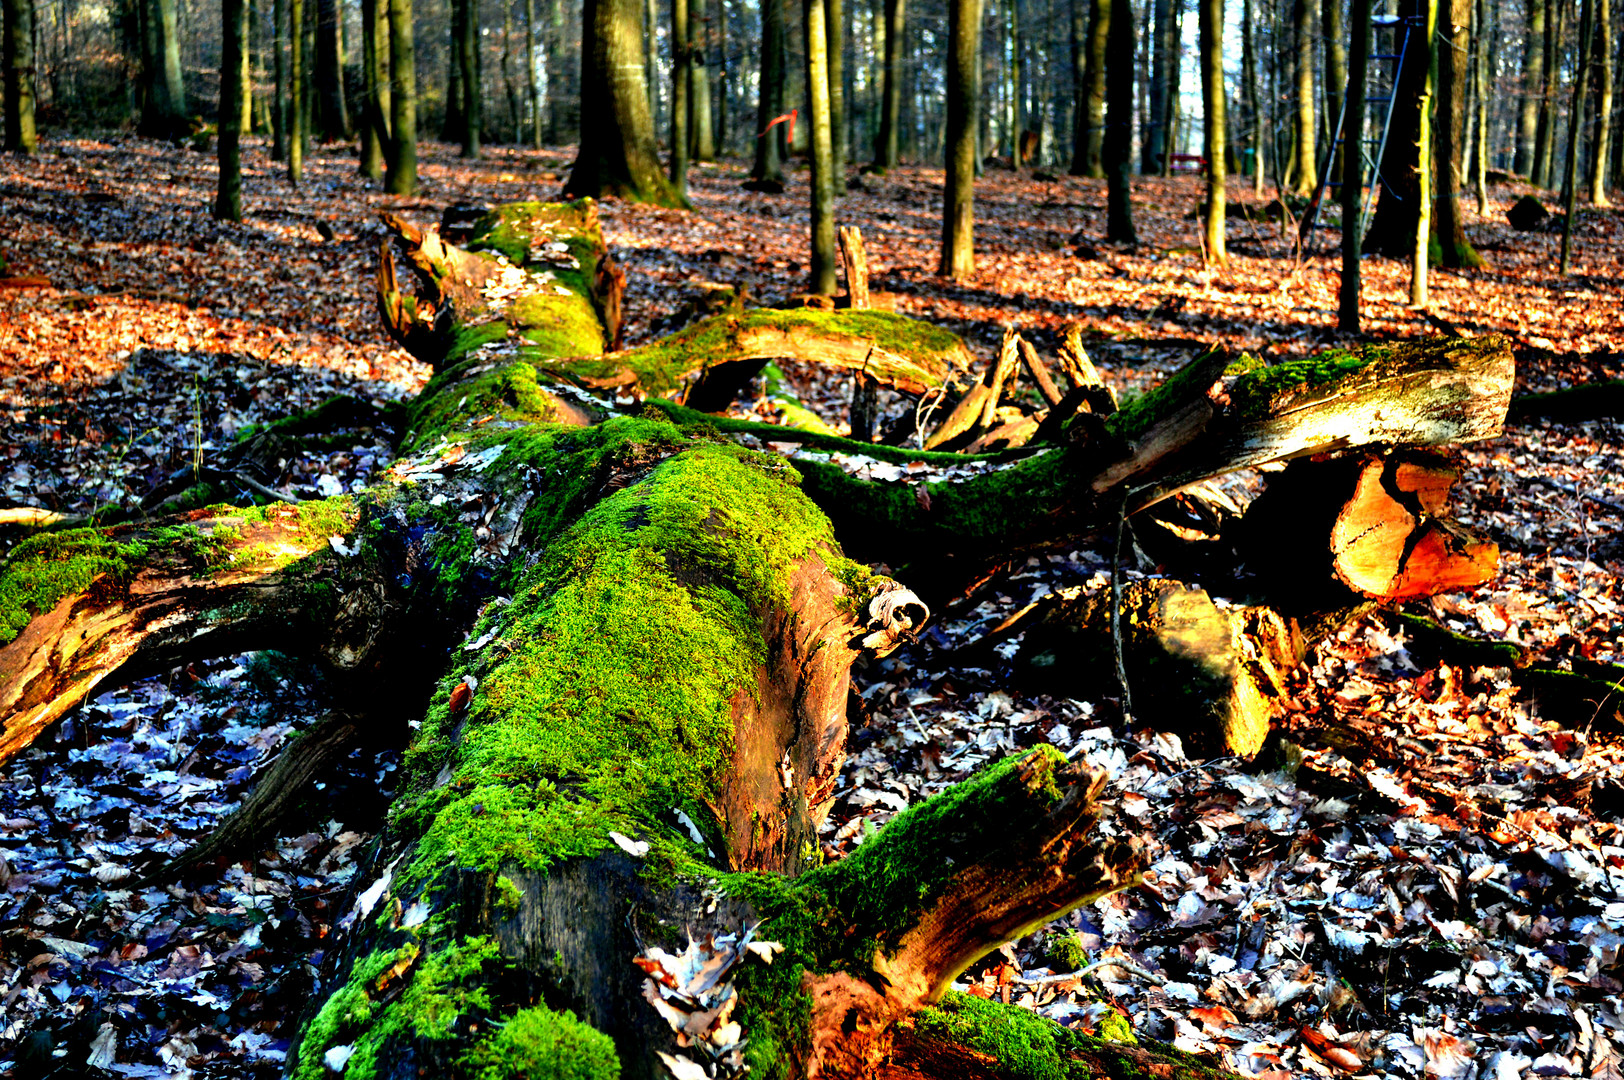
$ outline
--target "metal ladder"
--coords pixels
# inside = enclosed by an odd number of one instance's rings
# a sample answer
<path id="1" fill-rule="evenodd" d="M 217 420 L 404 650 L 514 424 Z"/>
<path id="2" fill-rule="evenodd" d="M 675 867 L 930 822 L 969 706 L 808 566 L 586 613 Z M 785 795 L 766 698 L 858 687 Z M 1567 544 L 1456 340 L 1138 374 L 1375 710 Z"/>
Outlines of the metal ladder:
<path id="1" fill-rule="evenodd" d="M 1393 28 L 1397 46 L 1394 52 L 1369 54 L 1366 75 L 1368 86 L 1373 67 L 1378 62 L 1390 62 L 1393 66 L 1386 93 L 1366 95 L 1366 109 L 1385 104 L 1381 121 L 1379 138 L 1365 138 L 1363 120 L 1358 124 L 1357 140 L 1363 163 L 1363 188 L 1358 223 L 1361 242 L 1368 222 L 1395 109 L 1398 89 L 1403 70 L 1403 60 L 1412 31 L 1423 22 L 1420 18 L 1378 14 L 1371 19 L 1375 30 Z M 1336 134 L 1311 201 L 1311 211 L 1303 223 L 1300 240 L 1305 251 L 1318 224 L 1327 192 L 1343 186 L 1343 180 L 1332 175 L 1337 156 L 1334 149 L 1347 143 L 1347 95 L 1345 86 L 1337 123 L 1333 130 Z M 1376 147 L 1374 157 L 1369 154 L 1370 146 Z"/>

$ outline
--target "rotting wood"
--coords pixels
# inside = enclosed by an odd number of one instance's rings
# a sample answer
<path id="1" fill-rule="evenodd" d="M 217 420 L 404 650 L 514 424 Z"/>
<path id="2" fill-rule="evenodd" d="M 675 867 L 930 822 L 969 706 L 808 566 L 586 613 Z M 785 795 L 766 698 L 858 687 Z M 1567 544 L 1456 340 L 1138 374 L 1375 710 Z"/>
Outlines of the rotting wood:
<path id="1" fill-rule="evenodd" d="M 860 229 L 855 226 L 841 226 L 838 232 L 841 254 L 847 286 L 848 307 L 854 309 L 866 309 L 870 307 L 868 263 Z"/>

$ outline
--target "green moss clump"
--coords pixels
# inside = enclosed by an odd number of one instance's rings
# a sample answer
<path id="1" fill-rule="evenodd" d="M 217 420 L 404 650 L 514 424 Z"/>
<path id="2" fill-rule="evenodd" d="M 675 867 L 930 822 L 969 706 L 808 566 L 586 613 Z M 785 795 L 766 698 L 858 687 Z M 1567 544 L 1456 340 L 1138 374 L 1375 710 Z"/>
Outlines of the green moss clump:
<path id="1" fill-rule="evenodd" d="M 1386 346 L 1364 345 L 1355 350 L 1333 349 L 1308 357 L 1250 371 L 1237 380 L 1229 390 L 1232 411 L 1238 418 L 1251 419 L 1267 414 L 1282 394 L 1297 389 L 1309 389 L 1333 383 L 1388 357 L 1392 350 Z"/>
<path id="2" fill-rule="evenodd" d="M 129 561 L 143 554 L 141 546 L 122 544 L 109 540 L 97 530 L 85 529 L 30 537 L 12 551 L 0 576 L 0 646 L 14 640 L 35 616 L 51 610 L 66 597 L 81 593 L 106 574 L 116 581 L 126 580 L 130 572 Z"/>
<path id="3" fill-rule="evenodd" d="M 1057 971 L 1076 971 L 1088 964 L 1088 954 L 1082 943 L 1082 936 L 1075 930 L 1068 930 L 1051 936 L 1048 941 L 1047 948 L 1049 956 Z"/>
<path id="4" fill-rule="evenodd" d="M 508 362 L 482 371 L 477 363 L 465 362 L 439 373 L 409 407 L 409 435 L 402 446 L 402 454 L 415 452 L 464 431 L 474 431 L 472 421 L 492 417 L 506 422 L 507 426 L 550 423 L 558 419 L 551 397 L 543 391 L 537 370 L 530 362 Z"/>
<path id="5" fill-rule="evenodd" d="M 997 1059 L 997 1075 L 1015 1080 L 1066 1080 L 1071 1073 L 1063 1051 L 1074 1035 L 1068 1029 L 1024 1009 L 1010 1007 L 957 992 L 949 992 L 938 1005 L 914 1016 L 915 1030 L 922 1036 L 963 1045 Z"/>
<path id="6" fill-rule="evenodd" d="M 524 895 L 521 889 L 506 875 L 499 875 L 495 886 L 496 894 L 492 905 L 503 917 L 510 917 L 518 912 L 522 904 Z"/>
<path id="7" fill-rule="evenodd" d="M 475 1080 L 617 1080 L 620 1074 L 620 1063 L 611 1038 L 577 1019 L 573 1011 L 556 1012 L 541 1005 L 520 1010 L 501 1024 L 495 1035 L 478 1043 L 463 1062 Z"/>

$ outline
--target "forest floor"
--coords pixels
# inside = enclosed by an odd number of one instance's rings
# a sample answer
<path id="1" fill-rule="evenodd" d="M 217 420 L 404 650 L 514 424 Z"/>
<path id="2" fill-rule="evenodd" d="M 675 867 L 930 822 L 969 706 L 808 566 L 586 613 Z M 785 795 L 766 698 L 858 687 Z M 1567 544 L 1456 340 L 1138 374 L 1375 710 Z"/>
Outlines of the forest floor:
<path id="1" fill-rule="evenodd" d="M 965 982 L 1086 1028 L 1119 1010 L 1139 1035 L 1168 1040 L 1256 1076 L 1619 1077 L 1624 1044 L 1620 959 L 1624 936 L 1624 747 L 1614 702 L 1575 712 L 1518 695 L 1507 671 L 1426 656 L 1387 618 L 1361 620 L 1311 653 L 1282 729 L 1294 748 L 1287 766 L 1187 761 L 1177 740 L 1123 725 L 1118 701 L 1033 694 L 1011 681 L 1012 642 L 991 658 L 958 651 L 1012 611 L 1055 588 L 1102 588 L 1113 554 L 1106 548 L 1050 552 L 948 607 L 919 642 L 857 674 L 865 706 L 824 848 L 837 858 L 893 814 L 1012 749 L 1046 741 L 1113 772 L 1111 828 L 1144 834 L 1154 863 L 1144 885 L 1085 909 L 975 968 Z M 552 196 L 568 169 L 568 153 L 491 148 L 477 163 L 425 146 L 422 191 L 401 200 L 355 178 L 353 156 L 318 146 L 294 192 L 257 142 L 247 152 L 243 225 L 212 221 L 213 157 L 127 138 L 47 141 L 36 160 L 0 160 L 0 502 L 83 514 L 125 505 L 256 424 L 345 392 L 392 400 L 414 393 L 428 373 L 385 339 L 371 299 L 382 208 L 428 224 L 448 206 Z M 0 1075 L 274 1075 L 331 934 L 347 912 L 358 861 L 386 806 L 397 749 L 359 752 L 327 782 L 318 825 L 180 886 L 127 889 L 127 878 L 197 839 L 248 790 L 255 771 L 324 707 L 308 673 L 264 654 L 200 663 L 102 695 L 0 772 Z M 1104 243 L 1104 182 L 990 169 L 976 191 L 978 274 L 958 285 L 936 277 L 941 171 L 904 167 L 886 177 L 854 176 L 837 219 L 863 227 L 879 304 L 956 329 L 985 362 L 1009 322 L 1049 354 L 1066 322 L 1081 322 L 1090 354 L 1119 393 L 1144 388 L 1215 340 L 1277 356 L 1336 343 L 1334 228 L 1301 260 L 1239 181 L 1230 196 L 1254 214 L 1231 222 L 1229 268 L 1202 266 L 1194 216 L 1200 178 L 1134 179 L 1137 248 Z M 1455 517 L 1501 544 L 1502 574 L 1488 586 L 1412 605 L 1459 631 L 1526 644 L 1550 663 L 1620 661 L 1624 426 L 1601 421 L 1512 425 L 1502 437 L 1466 447 Z M 1524 188 L 1496 186 L 1466 227 L 1491 269 L 1433 272 L 1431 318 L 1407 306 L 1407 265 L 1374 257 L 1364 263 L 1367 332 L 1380 339 L 1454 329 L 1508 335 L 1518 355 L 1520 390 L 1619 378 L 1624 367 L 1624 214 L 1589 210 L 1576 227 L 1576 273 L 1556 274 L 1557 234 L 1510 230 L 1503 213 Z M 629 272 L 628 341 L 680 326 L 706 281 L 745 285 L 757 302 L 779 302 L 805 289 L 806 172 L 792 169 L 786 195 L 746 194 L 735 162 L 694 168 L 692 213 L 607 203 L 607 240 Z M 277 487 L 299 497 L 363 487 L 391 453 L 383 438 L 287 462 Z M 802 372 L 802 399 L 839 425 L 850 387 Z M 1132 964 L 1036 989 L 1015 981 L 1104 959 Z"/>

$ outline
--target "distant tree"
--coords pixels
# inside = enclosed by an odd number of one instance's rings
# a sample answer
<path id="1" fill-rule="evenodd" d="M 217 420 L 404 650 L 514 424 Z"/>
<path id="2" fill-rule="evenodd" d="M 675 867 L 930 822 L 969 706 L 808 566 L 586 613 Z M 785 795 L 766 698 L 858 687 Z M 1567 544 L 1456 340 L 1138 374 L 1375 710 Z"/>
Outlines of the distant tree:
<path id="1" fill-rule="evenodd" d="M 1614 99 L 1613 32 L 1610 0 L 1595 0 L 1596 4 L 1593 63 L 1598 94 L 1594 115 L 1591 151 L 1590 199 L 1596 207 L 1611 206 L 1608 196 L 1608 171 L 1611 158 L 1610 137 Z"/>
<path id="2" fill-rule="evenodd" d="M 785 112 L 786 47 L 783 5 L 787 0 L 760 0 L 760 58 L 758 84 L 757 136 L 755 143 L 752 179 L 759 182 L 783 182 L 783 162 L 788 150 L 784 125 L 769 126 Z"/>
<path id="3" fill-rule="evenodd" d="M 37 148 L 35 117 L 34 13 L 32 0 L 5 0 L 0 10 L 4 24 L 0 31 L 0 67 L 3 71 L 4 149 L 31 155 Z"/>
<path id="4" fill-rule="evenodd" d="M 480 158 L 483 121 L 483 100 L 480 58 L 480 17 L 478 0 L 456 0 L 454 10 L 459 12 L 455 50 L 452 61 L 457 71 L 460 90 L 460 128 L 461 156 L 468 159 Z"/>
<path id="5" fill-rule="evenodd" d="M 1146 87 L 1147 109 L 1141 132 L 1141 172 L 1147 174 L 1161 173 L 1169 166 L 1178 95 L 1178 54 L 1182 46 L 1178 25 L 1179 10 L 1183 0 L 1147 0 L 1151 11 L 1146 15 L 1151 21 L 1150 72 Z"/>
<path id="6" fill-rule="evenodd" d="M 940 274 L 955 280 L 964 280 L 974 273 L 973 218 L 973 188 L 977 163 L 977 111 L 979 98 L 980 36 L 982 17 L 980 0 L 948 0 L 949 17 L 945 140 L 946 160 Z"/>
<path id="7" fill-rule="evenodd" d="M 1226 100 L 1223 59 L 1224 0 L 1199 0 L 1199 43 L 1203 100 L 1204 156 L 1207 162 L 1205 241 L 1206 260 L 1211 264 L 1221 266 L 1227 264 L 1226 237 Z"/>
<path id="8" fill-rule="evenodd" d="M 391 98 L 389 87 L 389 26 L 387 0 L 362 0 L 362 68 L 363 90 L 360 112 L 361 137 L 360 141 L 359 172 L 364 178 L 381 179 L 384 173 L 385 148 L 390 138 L 389 117 Z"/>
<path id="9" fill-rule="evenodd" d="M 1430 101 L 1430 52 L 1426 30 L 1429 0 L 1401 0 L 1399 14 L 1410 26 L 1406 35 L 1401 22 L 1397 37 L 1405 42 L 1403 56 L 1398 62 L 1400 68 L 1396 102 L 1379 169 L 1381 180 L 1380 193 L 1364 241 L 1364 251 L 1405 260 L 1412 255 L 1420 196 L 1419 151 L 1423 135 L 1423 102 Z"/>
<path id="10" fill-rule="evenodd" d="M 1526 17 L 1523 37 L 1522 86 L 1519 109 L 1516 148 L 1513 169 L 1517 174 L 1531 176 L 1537 145 L 1540 106 L 1544 91 L 1544 60 L 1547 0 L 1525 0 L 1524 9 Z"/>
<path id="11" fill-rule="evenodd" d="M 246 70 L 243 64 L 246 40 L 247 6 L 245 0 L 222 0 L 222 57 L 217 142 L 218 182 L 213 214 L 217 219 L 236 222 L 242 219 L 240 136 L 242 125 L 242 104 Z"/>
<path id="12" fill-rule="evenodd" d="M 672 94 L 671 99 L 670 182 L 678 198 L 686 198 L 688 161 L 690 151 L 689 130 L 692 46 L 688 23 L 687 0 L 671 0 Z"/>
<path id="13" fill-rule="evenodd" d="M 272 159 L 276 161 L 286 161 L 287 151 L 286 70 L 282 38 L 283 28 L 286 22 L 286 0 L 274 0 L 272 25 L 270 35 L 274 74 L 272 121 L 273 138 Z"/>
<path id="14" fill-rule="evenodd" d="M 415 190 L 417 177 L 417 134 L 415 48 L 412 0 L 388 0 L 391 136 L 386 146 L 387 159 L 385 189 L 392 194 L 409 195 Z"/>
<path id="15" fill-rule="evenodd" d="M 1360 327 L 1361 279 L 1361 249 L 1363 237 L 1364 155 L 1356 151 L 1344 155 L 1340 193 L 1342 221 L 1342 270 L 1339 294 L 1338 329 L 1348 333 L 1357 333 Z M 1345 103 L 1346 137 L 1356 148 L 1363 136 L 1367 102 L 1365 88 L 1371 37 L 1371 0 L 1353 0 L 1350 15 L 1352 33 Z"/>
<path id="16" fill-rule="evenodd" d="M 530 142 L 535 149 L 543 146 L 543 107 L 535 49 L 537 30 L 536 0 L 523 0 L 524 4 L 526 86 L 530 112 L 531 129 Z"/>
<path id="17" fill-rule="evenodd" d="M 327 140 L 346 141 L 352 136 L 347 98 L 344 83 L 345 61 L 342 38 L 340 0 L 316 0 L 315 51 L 311 73 L 314 96 L 315 129 Z"/>
<path id="18" fill-rule="evenodd" d="M 874 149 L 874 165 L 882 171 L 894 168 L 899 164 L 899 134 L 902 93 L 902 63 L 906 26 L 906 0 L 884 0 L 884 42 L 883 81 L 878 133 Z"/>
<path id="19" fill-rule="evenodd" d="M 677 207 L 686 204 L 662 172 L 655 144 L 654 129 L 643 65 L 643 4 L 637 0 L 585 0 L 582 33 L 580 146 L 565 189 L 572 197 L 614 195 L 634 201 Z"/>
<path id="20" fill-rule="evenodd" d="M 1112 241 L 1133 244 L 1138 242 L 1132 215 L 1130 181 L 1132 149 L 1132 122 L 1134 90 L 1134 18 L 1132 0 L 1112 0 L 1107 51 L 1106 84 L 1106 112 L 1102 148 L 1102 159 L 1108 183 L 1107 218 L 1107 238 Z"/>
<path id="21" fill-rule="evenodd" d="M 1293 138 L 1294 152 L 1291 170 L 1291 187 L 1296 193 L 1305 194 L 1313 190 L 1318 180 L 1315 147 L 1316 133 L 1314 84 L 1314 8 L 1309 0 L 1294 0 L 1292 21 L 1293 69 L 1295 78 Z"/>
<path id="22" fill-rule="evenodd" d="M 1089 13 L 1086 35 L 1082 44 L 1082 66 L 1076 90 L 1073 155 L 1070 170 L 1071 175 L 1099 178 L 1103 176 L 1102 147 L 1106 89 L 1107 41 L 1111 17 L 1111 0 L 1072 0 L 1079 12 L 1086 2 Z"/>
<path id="23" fill-rule="evenodd" d="M 1321 0 L 1321 25 L 1324 48 L 1323 109 L 1327 130 L 1343 112 L 1345 89 L 1348 78 L 1348 63 L 1343 5 L 1346 0 Z M 1339 132 L 1331 131 L 1332 141 L 1326 152 L 1331 159 L 1329 176 L 1340 176 L 1343 145 L 1336 142 Z"/>
<path id="24" fill-rule="evenodd" d="M 143 105 L 139 129 L 142 134 L 160 138 L 175 138 L 182 134 L 187 127 L 186 104 L 181 71 L 177 0 L 136 0 L 147 5 L 143 15 L 142 99 Z"/>
<path id="25" fill-rule="evenodd" d="M 690 143 L 692 159 L 704 162 L 713 161 L 716 155 L 715 127 L 712 112 L 712 93 L 709 75 L 709 64 L 713 56 L 710 47 L 712 24 L 708 0 L 693 0 L 689 18 L 691 104 L 690 111 Z"/>
<path id="26" fill-rule="evenodd" d="M 845 135 L 847 112 L 844 83 L 844 55 L 845 49 L 843 0 L 822 0 L 825 9 L 826 47 L 826 72 L 830 106 L 831 156 L 831 177 L 834 185 L 843 183 L 847 154 Z"/>
<path id="27" fill-rule="evenodd" d="M 1581 129 L 1588 81 L 1592 64 L 1593 31 L 1595 15 L 1595 0 L 1583 0 L 1578 45 L 1578 67 L 1573 88 L 1564 169 L 1563 197 L 1564 201 L 1564 218 L 1560 253 L 1559 272 L 1565 276 L 1571 271 L 1571 262 L 1573 226 L 1577 208 L 1579 133 Z"/>
<path id="28" fill-rule="evenodd" d="M 1429 305 L 1428 285 L 1433 199 L 1433 169 L 1435 152 L 1431 120 L 1436 60 L 1436 31 L 1438 0 L 1420 0 L 1422 58 L 1428 61 L 1417 65 L 1422 71 L 1421 91 L 1414 101 L 1417 134 L 1414 173 L 1416 186 L 1414 220 L 1409 234 L 1411 266 L 1411 303 L 1422 309 Z"/>
<path id="29" fill-rule="evenodd" d="M 302 180 L 303 159 L 308 135 L 306 124 L 306 57 L 304 51 L 305 28 L 303 23 L 304 11 L 304 0 L 288 0 L 289 36 L 288 60 L 288 131 L 286 140 L 288 180 L 296 187 Z"/>

